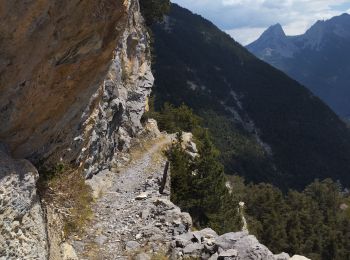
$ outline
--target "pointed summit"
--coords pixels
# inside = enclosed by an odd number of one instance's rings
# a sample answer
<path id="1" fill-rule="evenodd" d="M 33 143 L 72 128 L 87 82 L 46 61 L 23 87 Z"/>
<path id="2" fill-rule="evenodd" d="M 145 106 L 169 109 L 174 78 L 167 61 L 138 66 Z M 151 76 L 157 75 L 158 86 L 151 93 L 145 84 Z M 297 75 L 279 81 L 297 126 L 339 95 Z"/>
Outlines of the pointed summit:
<path id="1" fill-rule="evenodd" d="M 260 38 L 264 38 L 267 37 L 271 39 L 272 38 L 282 38 L 286 37 L 285 32 L 284 32 L 282 27 L 281 24 L 277 23 L 277 24 L 271 26 L 262 34 Z"/>
<path id="2" fill-rule="evenodd" d="M 249 50 L 259 56 L 269 56 L 273 55 L 272 52 L 281 56 L 286 57 L 292 57 L 294 53 L 295 47 L 294 45 L 288 42 L 288 37 L 283 30 L 282 25 L 278 23 L 272 26 L 271 26 L 260 36 L 258 40 L 246 46 Z"/>

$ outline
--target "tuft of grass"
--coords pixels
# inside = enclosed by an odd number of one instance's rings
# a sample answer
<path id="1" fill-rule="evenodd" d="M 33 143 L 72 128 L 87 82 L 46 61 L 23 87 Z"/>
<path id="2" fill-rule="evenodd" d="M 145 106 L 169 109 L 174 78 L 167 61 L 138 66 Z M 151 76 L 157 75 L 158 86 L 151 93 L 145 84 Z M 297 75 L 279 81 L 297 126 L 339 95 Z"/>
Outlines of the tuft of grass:
<path id="1" fill-rule="evenodd" d="M 152 254 L 151 260 L 168 260 L 169 258 L 169 256 L 164 252 L 159 252 L 157 253 L 153 255 Z"/>
<path id="2" fill-rule="evenodd" d="M 91 187 L 87 185 L 81 172 L 67 165 L 59 164 L 49 170 L 45 169 L 40 171 L 40 177 L 38 183 L 38 190 L 43 202 L 51 205 L 57 209 L 61 216 L 64 224 L 63 230 L 66 238 L 67 237 L 74 233 L 78 234 L 82 232 L 87 223 L 93 216 L 91 205 L 93 201 L 92 191 Z"/>

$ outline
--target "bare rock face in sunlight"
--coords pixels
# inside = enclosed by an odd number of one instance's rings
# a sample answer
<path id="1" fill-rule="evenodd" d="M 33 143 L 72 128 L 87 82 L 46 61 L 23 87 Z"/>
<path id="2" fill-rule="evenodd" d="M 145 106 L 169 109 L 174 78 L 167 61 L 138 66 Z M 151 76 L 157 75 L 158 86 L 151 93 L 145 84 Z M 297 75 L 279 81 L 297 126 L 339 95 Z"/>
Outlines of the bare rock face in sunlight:
<path id="1" fill-rule="evenodd" d="M 32 163 L 40 166 L 44 163 L 50 166 L 59 163 L 74 163 L 81 168 L 87 177 L 113 165 L 118 165 L 122 154 L 127 153 L 130 141 L 142 128 L 141 121 L 154 80 L 150 69 L 149 37 L 139 10 L 138 0 L 48 0 L 10 1 L 0 0 L 0 142 L 5 143 L 8 148 L 6 153 L 0 152 L 0 258 L 13 259 L 47 259 L 48 251 L 48 242 L 44 215 L 36 190 L 36 183 L 39 175 Z M 68 245 L 61 245 L 61 249 L 67 257 L 74 254 Z M 50 241 L 51 248 L 56 241 Z"/>
<path id="2" fill-rule="evenodd" d="M 153 82 L 148 54 L 148 36 L 143 25 L 137 1 L 132 0 L 68 1 L 43 0 L 37 1 L 0 1 L 0 19 L 0 122 L 0 140 L 6 143 L 16 158 L 27 158 L 36 163 L 44 159 L 48 159 L 54 162 L 58 160 L 73 161 L 77 159 L 95 172 L 93 164 L 110 162 L 114 155 L 127 144 L 128 136 L 133 135 L 141 126 L 139 120 L 146 104 L 146 100 Z"/>

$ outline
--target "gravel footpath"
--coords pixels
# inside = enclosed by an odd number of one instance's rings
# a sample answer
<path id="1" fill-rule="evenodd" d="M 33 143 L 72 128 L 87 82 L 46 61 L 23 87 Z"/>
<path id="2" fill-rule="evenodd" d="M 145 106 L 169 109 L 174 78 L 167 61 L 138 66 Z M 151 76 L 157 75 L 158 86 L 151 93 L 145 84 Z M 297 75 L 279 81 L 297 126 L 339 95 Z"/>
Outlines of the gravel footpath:
<path id="1" fill-rule="evenodd" d="M 179 210 L 168 200 L 170 196 L 159 194 L 159 186 L 162 178 L 166 160 L 162 154 L 162 148 L 171 142 L 171 138 L 167 136 L 155 142 L 152 147 L 143 152 L 140 159 L 133 160 L 123 169 L 118 173 L 114 173 L 106 171 L 98 175 L 96 182 L 107 187 L 93 206 L 94 218 L 87 229 L 84 237 L 69 242 L 73 245 L 79 259 L 129 259 L 137 252 L 145 251 L 152 254 L 166 250 L 168 248 L 176 227 L 169 223 L 164 215 L 165 209 L 169 212 L 176 211 L 175 218 L 184 213 L 179 213 Z"/>

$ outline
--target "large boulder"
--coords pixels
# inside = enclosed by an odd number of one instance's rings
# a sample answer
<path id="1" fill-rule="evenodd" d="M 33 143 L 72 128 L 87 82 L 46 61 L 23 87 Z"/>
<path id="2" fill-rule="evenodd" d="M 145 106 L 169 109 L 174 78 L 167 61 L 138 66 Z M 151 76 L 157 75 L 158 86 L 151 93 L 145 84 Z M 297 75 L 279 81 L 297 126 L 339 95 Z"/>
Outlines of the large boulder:
<path id="1" fill-rule="evenodd" d="M 248 235 L 248 232 L 231 232 L 222 235 L 215 240 L 215 244 L 220 248 L 224 249 L 225 250 L 232 249 L 236 243 L 238 241 L 244 237 Z"/>
<path id="2" fill-rule="evenodd" d="M 0 150 L 0 259 L 46 259 L 48 254 L 48 248 L 44 217 L 40 202 L 37 194 L 36 185 L 39 176 L 35 167 L 28 160 L 18 160 L 12 159 L 5 151 Z"/>
<path id="3" fill-rule="evenodd" d="M 251 235 L 247 235 L 249 236 L 245 236 L 236 242 L 234 246 L 234 249 L 236 249 L 238 253 L 237 258 L 237 260 L 244 260 L 248 259 L 255 260 L 275 260 L 275 258 L 272 252 L 265 246 L 259 243 L 255 236 Z"/>

